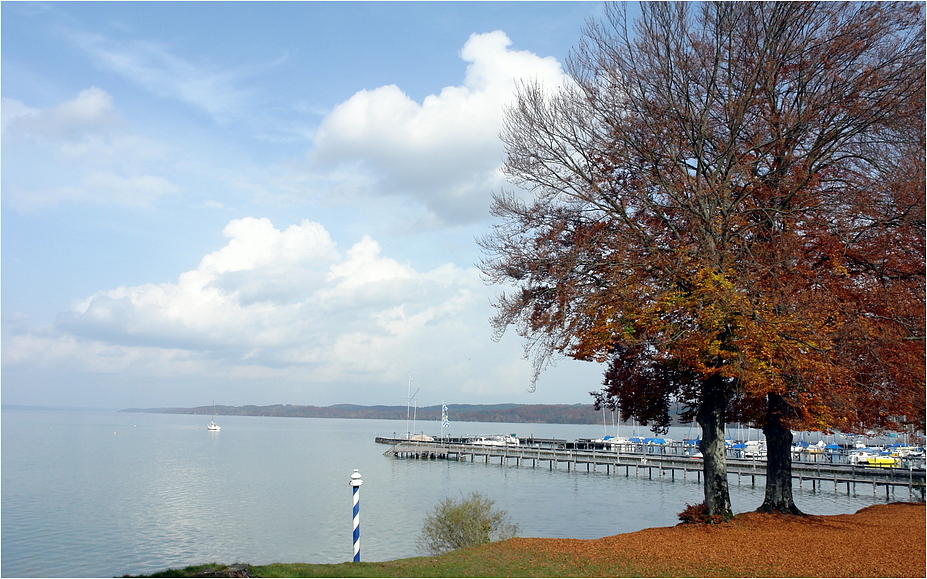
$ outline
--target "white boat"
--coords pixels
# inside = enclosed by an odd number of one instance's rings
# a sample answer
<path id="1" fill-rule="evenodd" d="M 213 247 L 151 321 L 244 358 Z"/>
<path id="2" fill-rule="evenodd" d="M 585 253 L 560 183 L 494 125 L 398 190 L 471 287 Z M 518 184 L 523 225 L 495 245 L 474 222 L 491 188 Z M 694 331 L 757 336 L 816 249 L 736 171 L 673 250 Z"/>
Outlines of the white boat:
<path id="1" fill-rule="evenodd" d="M 765 458 L 767 455 L 766 441 L 753 440 L 749 440 L 744 443 L 743 456 L 746 458 Z"/>
<path id="2" fill-rule="evenodd" d="M 220 431 L 221 427 L 215 422 L 215 406 L 213 403 L 213 413 L 211 422 L 207 426 L 207 430 L 215 432 Z"/>
<path id="3" fill-rule="evenodd" d="M 629 439 L 615 436 L 604 436 L 604 437 L 592 440 L 591 443 L 602 444 L 605 448 L 618 449 L 621 445 L 629 443 Z"/>
<path id="4" fill-rule="evenodd" d="M 861 464 L 866 465 L 869 463 L 869 459 L 877 456 L 867 448 L 863 447 L 864 448 L 857 448 L 850 452 L 847 457 L 848 464 L 855 465 Z"/>
<path id="5" fill-rule="evenodd" d="M 513 434 L 511 435 L 501 435 L 486 437 L 479 437 L 469 440 L 470 444 L 489 446 L 519 446 L 520 442 L 518 438 Z"/>

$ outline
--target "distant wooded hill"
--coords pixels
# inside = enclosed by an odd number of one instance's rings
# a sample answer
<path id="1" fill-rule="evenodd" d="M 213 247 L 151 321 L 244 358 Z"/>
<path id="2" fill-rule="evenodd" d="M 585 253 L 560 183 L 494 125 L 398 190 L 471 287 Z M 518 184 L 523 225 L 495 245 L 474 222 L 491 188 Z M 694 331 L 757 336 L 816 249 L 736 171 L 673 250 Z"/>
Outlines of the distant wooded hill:
<path id="1" fill-rule="evenodd" d="M 502 404 L 488 405 L 448 404 L 449 420 L 463 422 L 551 423 L 558 424 L 601 424 L 603 420 L 602 412 L 595 410 L 591 404 L 557 405 L 543 405 Z M 367 406 L 343 404 L 324 407 L 292 405 L 287 404 L 266 406 L 215 406 L 215 413 L 220 415 L 332 418 L 380 419 L 405 420 L 407 416 L 407 406 Z M 210 415 L 213 411 L 212 405 L 192 408 L 127 409 L 123 412 L 131 412 Z M 440 405 L 417 408 L 416 417 L 417 421 L 439 420 L 441 412 Z M 612 419 L 610 412 L 606 420 L 611 423 Z"/>

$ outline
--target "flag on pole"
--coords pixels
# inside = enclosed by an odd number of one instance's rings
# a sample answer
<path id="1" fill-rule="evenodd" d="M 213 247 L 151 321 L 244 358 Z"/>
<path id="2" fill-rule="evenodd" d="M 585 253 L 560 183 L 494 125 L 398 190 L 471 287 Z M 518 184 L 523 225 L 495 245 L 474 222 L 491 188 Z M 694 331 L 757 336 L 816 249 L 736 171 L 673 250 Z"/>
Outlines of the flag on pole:
<path id="1" fill-rule="evenodd" d="M 442 428 L 446 428 L 449 427 L 448 413 L 448 409 L 446 405 L 442 404 Z"/>

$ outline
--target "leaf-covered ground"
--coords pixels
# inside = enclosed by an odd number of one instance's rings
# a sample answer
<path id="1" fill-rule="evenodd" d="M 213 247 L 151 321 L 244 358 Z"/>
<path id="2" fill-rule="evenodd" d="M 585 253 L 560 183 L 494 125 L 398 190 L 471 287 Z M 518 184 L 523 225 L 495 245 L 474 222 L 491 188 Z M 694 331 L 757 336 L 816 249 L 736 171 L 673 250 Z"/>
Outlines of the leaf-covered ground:
<path id="1" fill-rule="evenodd" d="M 568 563 L 576 569 L 575 575 L 609 575 L 612 570 L 622 575 L 707 577 L 712 576 L 742 577 L 751 576 L 780 577 L 926 577 L 925 556 L 927 552 L 927 523 L 924 503 L 895 503 L 868 507 L 852 515 L 789 517 L 752 513 L 740 514 L 732 523 L 717 525 L 679 525 L 667 528 L 655 528 L 593 540 L 543 539 L 516 539 L 492 545 L 485 548 L 538 554 Z"/>

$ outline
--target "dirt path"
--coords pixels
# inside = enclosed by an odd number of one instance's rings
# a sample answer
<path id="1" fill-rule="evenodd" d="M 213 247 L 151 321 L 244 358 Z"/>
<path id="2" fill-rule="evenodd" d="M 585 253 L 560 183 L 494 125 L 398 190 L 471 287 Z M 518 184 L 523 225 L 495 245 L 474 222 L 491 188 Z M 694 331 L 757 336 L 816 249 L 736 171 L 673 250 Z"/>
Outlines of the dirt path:
<path id="1" fill-rule="evenodd" d="M 605 574 L 611 564 L 631 565 L 625 569 L 640 569 L 640 575 L 686 576 L 845 577 L 927 577 L 927 517 L 924 503 L 893 503 L 865 508 L 852 515 L 786 517 L 752 513 L 738 515 L 733 523 L 718 525 L 678 525 L 674 527 L 656 528 L 594 540 L 548 539 L 515 539 L 507 542 L 510 546 L 546 556 L 572 560 L 578 568 Z"/>

